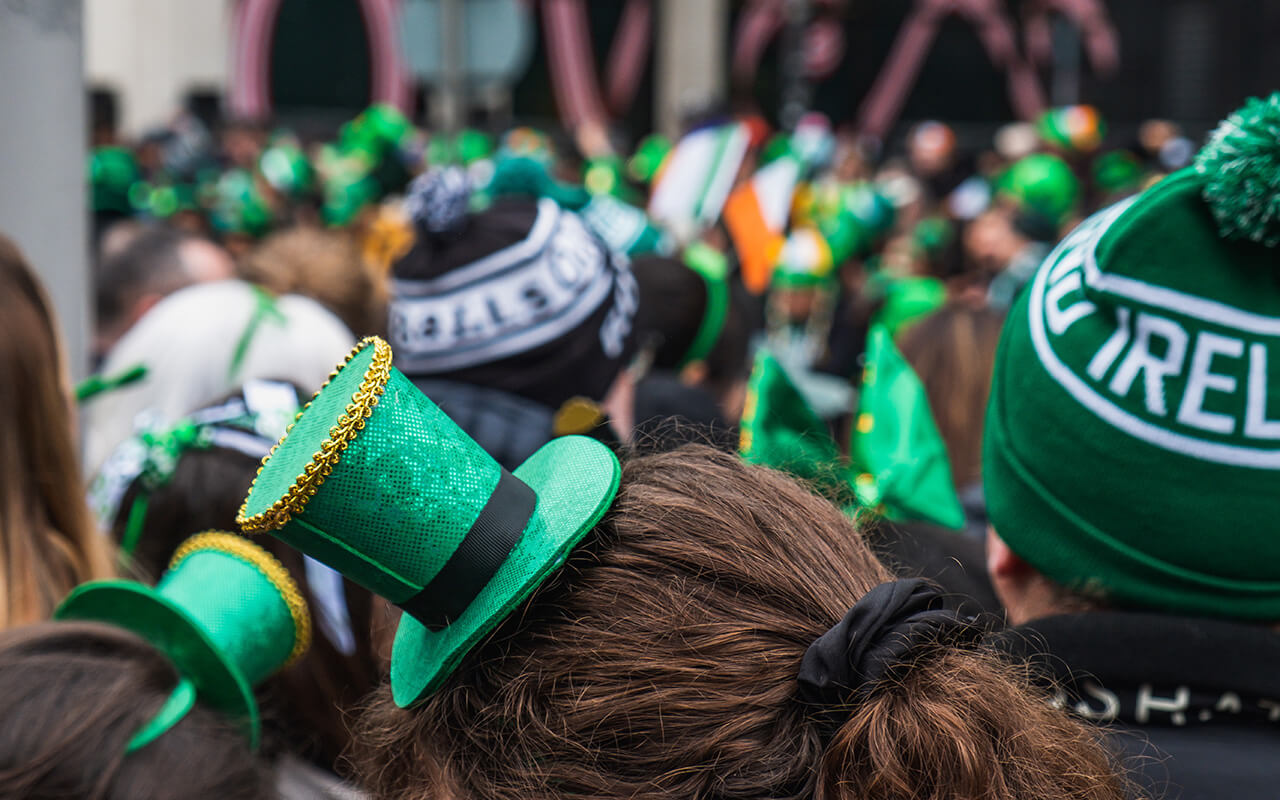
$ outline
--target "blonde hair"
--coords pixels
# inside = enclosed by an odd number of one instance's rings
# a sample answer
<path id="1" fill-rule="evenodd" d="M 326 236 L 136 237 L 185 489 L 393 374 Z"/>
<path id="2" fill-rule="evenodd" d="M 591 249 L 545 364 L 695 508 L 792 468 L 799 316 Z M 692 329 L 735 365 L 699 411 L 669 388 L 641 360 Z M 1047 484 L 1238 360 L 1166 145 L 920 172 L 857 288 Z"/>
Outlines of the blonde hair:
<path id="1" fill-rule="evenodd" d="M 0 576 L 0 629 L 47 619 L 59 601 L 77 584 L 90 579 L 110 576 L 113 571 L 109 543 L 95 528 L 86 502 L 74 445 L 71 400 L 56 324 L 44 290 L 16 245 L 0 234 L 0 417 L 9 428 L 0 441 Z"/>
<path id="2" fill-rule="evenodd" d="M 388 291 L 386 277 L 369 268 L 351 232 L 295 227 L 271 235 L 246 257 L 241 266 L 241 276 L 279 295 L 298 294 L 312 298 L 337 315 L 357 337 L 385 333 Z"/>

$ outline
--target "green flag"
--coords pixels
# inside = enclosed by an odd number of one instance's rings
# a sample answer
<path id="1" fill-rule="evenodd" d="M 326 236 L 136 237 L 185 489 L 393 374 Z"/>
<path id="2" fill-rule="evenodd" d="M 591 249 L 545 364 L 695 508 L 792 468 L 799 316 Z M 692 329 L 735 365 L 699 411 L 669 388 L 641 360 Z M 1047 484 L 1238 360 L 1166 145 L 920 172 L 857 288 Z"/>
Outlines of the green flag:
<path id="1" fill-rule="evenodd" d="M 954 487 L 946 449 L 932 416 L 923 385 L 895 346 L 888 330 L 880 325 L 873 325 L 869 333 L 859 413 L 854 428 L 850 450 L 853 467 L 851 477 L 855 492 L 863 505 L 880 510 L 889 518 L 926 520 L 954 529 L 963 528 L 965 517 Z"/>
<path id="2" fill-rule="evenodd" d="M 840 453 L 828 427 L 808 405 L 777 359 L 762 348 L 757 355 L 748 385 L 740 431 L 740 453 L 748 461 L 788 472 L 802 479 L 830 485 L 832 477 L 840 475 Z"/>

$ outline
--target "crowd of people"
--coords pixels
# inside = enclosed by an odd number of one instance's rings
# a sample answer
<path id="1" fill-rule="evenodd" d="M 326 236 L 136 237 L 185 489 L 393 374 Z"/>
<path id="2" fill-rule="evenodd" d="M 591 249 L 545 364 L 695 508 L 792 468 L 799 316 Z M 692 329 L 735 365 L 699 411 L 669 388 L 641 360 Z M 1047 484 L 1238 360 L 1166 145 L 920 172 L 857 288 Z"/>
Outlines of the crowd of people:
<path id="1" fill-rule="evenodd" d="M 1096 108 L 1075 105 L 1001 128 L 989 146 L 967 150 L 943 121 L 922 122 L 885 153 L 812 113 L 784 132 L 753 115 L 700 113 L 674 141 L 655 133 L 624 149 L 602 129 L 424 132 L 393 107 L 371 106 L 323 143 L 246 122 L 210 129 L 189 114 L 133 143 L 96 130 L 89 164 L 94 240 L 93 376 L 72 387 L 57 323 L 33 266 L 0 235 L 0 407 L 14 423 L 0 454 L 0 797 L 31 798 L 793 798 L 1260 798 L 1272 791 L 1266 749 L 1280 723 L 1278 546 L 1267 521 L 1280 429 L 1267 353 L 1279 332 L 1280 94 L 1243 105 L 1198 148 L 1171 121 L 1150 121 L 1132 142 L 1116 142 Z"/>

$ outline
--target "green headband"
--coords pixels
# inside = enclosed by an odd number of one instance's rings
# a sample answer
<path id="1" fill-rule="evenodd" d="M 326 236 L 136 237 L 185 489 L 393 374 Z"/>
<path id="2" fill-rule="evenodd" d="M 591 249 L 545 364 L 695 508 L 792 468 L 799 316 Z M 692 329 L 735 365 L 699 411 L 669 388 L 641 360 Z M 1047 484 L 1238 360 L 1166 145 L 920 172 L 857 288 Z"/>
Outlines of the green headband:
<path id="1" fill-rule="evenodd" d="M 197 692 L 194 684 L 188 679 L 183 677 L 157 713 L 131 738 L 126 747 L 126 754 L 132 753 L 144 747 L 172 728 L 186 716 L 194 706 Z"/>
<path id="2" fill-rule="evenodd" d="M 171 429 L 160 434 L 142 433 L 141 439 L 146 450 L 146 457 L 138 479 L 141 487 L 131 506 L 120 545 L 121 555 L 130 556 L 136 551 L 146 519 L 151 494 L 171 480 L 182 454 L 189 449 L 203 449 L 209 447 L 209 436 L 206 430 L 198 426 L 190 420 L 184 420 Z"/>
<path id="3" fill-rule="evenodd" d="M 280 326 L 286 325 L 288 320 L 279 309 L 273 296 L 257 285 L 249 284 L 255 299 L 254 309 L 234 349 L 228 369 L 228 381 L 234 381 L 242 366 L 250 346 L 262 323 L 268 320 Z"/>
<path id="4" fill-rule="evenodd" d="M 144 364 L 136 364 L 113 376 L 93 375 L 77 384 L 74 391 L 77 402 L 82 403 L 100 394 L 130 385 L 144 379 L 149 371 Z"/>
<path id="5" fill-rule="evenodd" d="M 680 367 L 703 360 L 708 356 L 719 340 L 727 318 L 730 300 L 730 291 L 728 283 L 728 261 L 723 253 L 702 242 L 694 242 L 685 249 L 684 260 L 686 265 L 703 279 L 707 290 L 707 300 L 702 320 L 685 356 L 680 361 Z"/>

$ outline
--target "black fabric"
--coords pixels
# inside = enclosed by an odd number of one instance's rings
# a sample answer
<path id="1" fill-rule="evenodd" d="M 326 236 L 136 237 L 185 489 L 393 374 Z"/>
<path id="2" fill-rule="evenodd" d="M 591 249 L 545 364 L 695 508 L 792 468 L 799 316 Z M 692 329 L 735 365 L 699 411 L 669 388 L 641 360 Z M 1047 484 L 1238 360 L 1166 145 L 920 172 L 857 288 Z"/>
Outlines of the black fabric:
<path id="1" fill-rule="evenodd" d="M 611 359 L 603 350 L 599 332 L 614 304 L 611 300 L 603 304 L 582 324 L 568 334 L 537 348 L 500 360 L 468 368 L 433 374 L 435 378 L 491 388 L 517 395 L 542 405 L 558 408 L 571 398 L 582 397 L 597 401 L 603 400 L 622 368 L 631 358 L 634 348 L 629 346 L 618 359 Z M 406 374 L 411 378 L 422 377 L 409 370 Z M 628 343 L 634 342 L 634 337 L 628 337 Z"/>
<path id="2" fill-rule="evenodd" d="M 554 409 L 519 396 L 487 387 L 445 380 L 416 378 L 411 381 L 425 394 L 469 436 L 506 469 L 514 470 L 553 437 Z"/>
<path id="3" fill-rule="evenodd" d="M 416 226 L 417 235 L 413 247 L 393 266 L 394 278 L 404 280 L 431 280 L 492 253 L 522 241 L 528 234 L 537 216 L 537 205 L 535 201 L 502 199 L 497 201 L 485 212 L 469 216 L 461 226 L 447 235 L 434 235 L 423 226 Z"/>
<path id="4" fill-rule="evenodd" d="M 703 387 L 686 385 L 676 373 L 662 371 L 651 373 L 636 384 L 634 403 L 634 417 L 635 423 L 633 437 L 637 451 L 647 453 L 668 451 L 689 443 L 705 444 L 730 452 L 736 452 L 738 445 L 738 429 L 725 420 L 715 397 Z"/>
<path id="5" fill-rule="evenodd" d="M 881 561 L 898 577 L 921 577 L 933 581 L 945 591 L 948 605 L 965 615 L 1000 614 L 1003 608 L 994 591 L 986 567 L 985 546 L 982 539 L 960 532 L 921 522 L 897 522 L 883 521 L 864 530 L 864 539 Z"/>
<path id="6" fill-rule="evenodd" d="M 857 601 L 843 619 L 811 644 L 803 657 L 798 677 L 800 699 L 823 709 L 829 722 L 838 725 L 844 716 L 843 709 L 855 702 L 897 668 L 909 663 L 909 656 L 921 647 L 976 638 L 983 632 L 973 622 L 946 608 L 943 595 L 927 580 L 912 578 L 879 584 Z"/>
<path id="7" fill-rule="evenodd" d="M 1079 716 L 1105 726 L 1141 786 L 1153 797 L 1193 800 L 1200 798 L 1272 798 L 1278 795 L 1274 754 L 1280 751 L 1280 635 L 1265 626 L 1137 612 L 1098 611 L 1047 617 L 994 638 L 1017 656 L 1031 658 L 1048 684 L 1059 688 L 1061 700 Z"/>
<path id="8" fill-rule="evenodd" d="M 495 575 L 521 537 L 536 507 L 537 495 L 529 486 L 503 468 L 497 483 L 488 501 L 447 562 L 422 590 L 398 605 L 429 629 L 435 631 L 446 627 L 461 614 Z"/>

